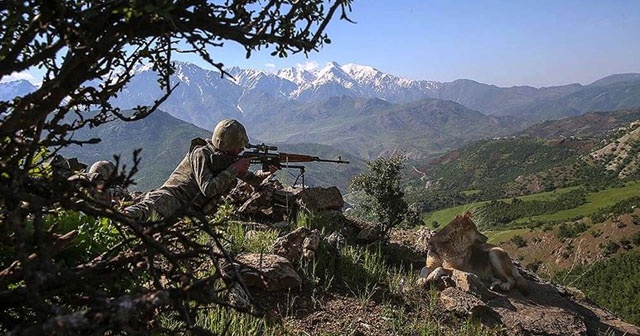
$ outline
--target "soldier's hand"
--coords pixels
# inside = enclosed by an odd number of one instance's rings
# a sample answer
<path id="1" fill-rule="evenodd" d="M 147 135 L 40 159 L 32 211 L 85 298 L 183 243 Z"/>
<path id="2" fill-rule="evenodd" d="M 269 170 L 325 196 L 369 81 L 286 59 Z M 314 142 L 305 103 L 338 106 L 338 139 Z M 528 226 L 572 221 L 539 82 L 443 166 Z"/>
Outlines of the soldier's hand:
<path id="1" fill-rule="evenodd" d="M 280 168 L 280 167 L 273 165 L 269 165 L 269 173 L 272 174 L 281 169 Z"/>
<path id="2" fill-rule="evenodd" d="M 248 172 L 249 170 L 250 163 L 251 159 L 249 158 L 240 158 L 231 165 L 234 166 L 236 170 L 239 174 L 244 174 Z"/>
<path id="3" fill-rule="evenodd" d="M 280 167 L 273 165 L 269 165 L 269 170 L 267 171 L 261 171 L 256 174 L 264 179 L 265 179 L 273 174 L 277 171 L 280 170 Z"/>

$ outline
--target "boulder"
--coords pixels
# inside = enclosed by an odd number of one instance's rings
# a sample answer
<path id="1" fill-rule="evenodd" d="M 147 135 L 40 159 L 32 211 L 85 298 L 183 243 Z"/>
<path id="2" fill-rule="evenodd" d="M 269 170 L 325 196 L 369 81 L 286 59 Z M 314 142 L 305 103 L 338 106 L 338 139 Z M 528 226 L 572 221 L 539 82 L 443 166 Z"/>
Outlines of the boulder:
<path id="1" fill-rule="evenodd" d="M 377 225 L 373 225 L 363 229 L 357 234 L 356 239 L 357 242 L 366 244 L 375 242 L 379 240 L 383 237 L 383 233 L 381 228 Z"/>
<path id="2" fill-rule="evenodd" d="M 292 262 L 298 261 L 301 257 L 308 258 L 312 257 L 320 244 L 320 234 L 318 230 L 311 230 L 305 227 L 301 227 L 278 239 L 274 242 L 273 253 L 283 257 Z"/>
<path id="3" fill-rule="evenodd" d="M 341 210 L 344 205 L 344 200 L 341 193 L 337 187 L 330 187 L 326 188 L 322 187 L 312 187 L 310 188 L 289 188 L 277 191 L 275 196 L 280 203 L 296 201 L 294 202 L 299 206 L 313 212 L 323 210 Z"/>
<path id="4" fill-rule="evenodd" d="M 292 288 L 300 287 L 302 281 L 301 277 L 297 274 L 290 262 L 285 258 L 281 256 L 273 254 L 248 253 L 236 257 L 237 265 L 239 272 L 247 286 L 263 289 L 271 292 L 285 290 Z"/>
<path id="5" fill-rule="evenodd" d="M 462 315 L 483 316 L 495 314 L 487 305 L 487 304 L 475 296 L 460 289 L 453 287 L 448 287 L 440 293 L 439 301 L 445 310 Z"/>

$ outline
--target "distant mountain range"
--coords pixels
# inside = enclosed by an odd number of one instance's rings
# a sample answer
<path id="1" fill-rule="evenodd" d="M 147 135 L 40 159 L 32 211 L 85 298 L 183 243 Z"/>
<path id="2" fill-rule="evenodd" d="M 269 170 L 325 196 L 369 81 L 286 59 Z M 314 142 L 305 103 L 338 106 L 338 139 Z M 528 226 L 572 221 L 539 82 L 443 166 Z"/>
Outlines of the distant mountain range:
<path id="1" fill-rule="evenodd" d="M 175 117 L 209 131 L 222 118 L 235 118 L 243 122 L 252 136 L 265 142 L 292 143 L 316 143 L 330 145 L 365 159 L 398 150 L 406 152 L 413 159 L 431 158 L 471 141 L 484 138 L 513 134 L 538 121 L 559 119 L 595 111 L 610 111 L 640 106 L 640 74 L 619 74 L 606 77 L 588 85 L 573 84 L 542 88 L 523 86 L 504 88 L 464 79 L 448 82 L 407 79 L 384 73 L 372 67 L 353 64 L 341 65 L 333 62 L 316 71 L 309 71 L 292 68 L 282 69 L 274 73 L 234 67 L 227 70 L 234 78 L 221 77 L 219 72 L 205 69 L 189 63 L 178 63 L 173 82 L 179 84 L 170 98 L 160 108 Z M 113 103 L 124 109 L 150 104 L 161 95 L 155 76 L 147 65 L 135 70 L 135 77 Z M 0 83 L 0 99 L 6 100 L 34 89 L 26 80 L 8 83 Z"/>
<path id="2" fill-rule="evenodd" d="M 344 96 L 363 99 L 379 99 L 391 104 L 401 104 L 427 99 L 440 99 L 454 102 L 486 115 L 515 117 L 530 121 L 537 121 L 561 118 L 593 111 L 615 110 L 640 106 L 640 74 L 624 74 L 612 75 L 585 86 L 578 84 L 541 88 L 523 86 L 504 88 L 464 79 L 448 82 L 420 80 L 411 80 L 384 73 L 372 67 L 353 64 L 341 65 L 333 62 L 318 70 L 312 71 L 289 68 L 272 73 L 234 67 L 227 69 L 234 78 L 222 78 L 217 71 L 205 70 L 193 64 L 179 63 L 173 79 L 180 84 L 174 94 L 161 108 L 178 118 L 209 130 L 220 118 L 233 117 L 245 122 L 251 131 L 261 127 L 273 117 L 286 117 L 293 113 L 300 119 L 312 119 L 318 113 L 313 110 L 314 106 L 331 98 Z M 117 105 L 127 108 L 147 104 L 160 95 L 155 78 L 147 67 L 141 67 L 126 91 L 118 97 Z M 290 111 L 292 105 L 297 106 L 295 112 Z"/>

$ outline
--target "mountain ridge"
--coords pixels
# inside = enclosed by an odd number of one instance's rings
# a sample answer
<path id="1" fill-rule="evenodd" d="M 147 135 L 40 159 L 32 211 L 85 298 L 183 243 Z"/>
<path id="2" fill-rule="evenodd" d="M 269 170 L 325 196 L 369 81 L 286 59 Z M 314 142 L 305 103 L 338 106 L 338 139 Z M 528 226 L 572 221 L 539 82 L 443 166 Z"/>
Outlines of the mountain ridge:
<path id="1" fill-rule="evenodd" d="M 512 136 L 474 141 L 421 164 L 417 163 L 408 182 L 416 193 L 410 197 L 415 200 L 428 200 L 426 208 L 431 209 L 443 206 L 442 202 L 463 203 L 473 200 L 513 197 L 585 184 L 607 185 L 637 179 L 640 175 L 640 108 L 607 112 L 594 112 L 561 120 L 549 121 L 531 126 L 523 131 Z"/>
<path id="2" fill-rule="evenodd" d="M 576 84 L 536 89 L 528 86 L 502 88 L 466 79 L 445 83 L 432 81 L 415 81 L 384 73 L 372 67 L 351 63 L 343 65 L 333 62 L 323 68 L 313 71 L 294 68 L 283 69 L 272 73 L 235 67 L 227 69 L 233 77 L 222 77 L 218 71 L 204 69 L 192 63 L 178 62 L 172 78 L 177 87 L 160 108 L 177 118 L 205 129 L 212 129 L 219 120 L 229 118 L 239 119 L 248 131 L 266 142 L 310 142 L 335 146 L 366 159 L 407 147 L 406 142 L 411 140 L 412 158 L 425 158 L 440 154 L 464 143 L 482 138 L 500 136 L 519 131 L 535 122 L 560 119 L 594 111 L 608 111 L 640 106 L 640 74 L 621 74 L 608 76 L 587 86 Z M 139 66 L 128 86 L 112 101 L 113 105 L 125 109 L 149 104 L 162 95 L 157 85 L 157 79 L 148 66 Z M 463 122 L 472 115 L 450 104 L 458 104 L 475 113 L 477 122 L 466 125 L 448 124 L 449 128 L 432 127 L 426 118 L 450 113 L 449 118 Z M 34 88 L 26 82 L 0 83 L 0 97 L 14 96 Z M 430 99 L 441 99 L 442 103 L 425 103 Z M 407 127 L 417 134 L 401 134 Z M 485 131 L 489 125 L 495 125 L 494 133 Z M 397 125 L 399 129 L 382 127 Z M 465 126 L 467 131 L 456 135 Z M 418 120 L 417 125 L 407 121 Z"/>
<path id="3" fill-rule="evenodd" d="M 192 138 L 211 138 L 211 131 L 203 129 L 178 119 L 161 110 L 157 110 L 146 118 L 131 122 L 116 120 L 90 129 L 86 128 L 74 132 L 74 139 L 101 138 L 98 144 L 73 145 L 60 149 L 59 153 L 66 157 L 73 157 L 88 165 L 101 160 L 110 160 L 115 162 L 114 156 L 118 156 L 120 168 L 123 164 L 131 168 L 134 150 L 142 149 L 139 156 L 141 161 L 134 179 L 136 183 L 131 189 L 147 191 L 161 186 L 188 151 Z M 327 145 L 313 144 L 285 144 L 272 143 L 268 145 L 277 145 L 280 151 L 310 155 L 333 160 L 339 157 L 351 163 L 347 165 L 341 165 L 317 163 L 305 163 L 305 183 L 314 186 L 320 185 L 324 186 L 335 185 L 345 192 L 351 178 L 363 168 L 364 162 L 359 158 Z M 299 172 L 284 168 L 277 177 L 283 182 L 293 182 L 292 177 Z M 261 143 L 256 137 L 250 136 L 251 143 Z M 256 166 L 252 170 L 261 168 Z"/>
<path id="4" fill-rule="evenodd" d="M 425 80 L 411 80 L 382 72 L 373 67 L 350 63 L 345 66 L 332 61 L 325 66 L 314 71 L 295 68 L 287 68 L 272 72 L 232 67 L 227 71 L 234 77 L 229 79 L 218 76 L 193 76 L 194 71 L 212 73 L 217 73 L 211 70 L 205 70 L 189 63 L 177 63 L 175 80 L 188 83 L 182 89 L 179 84 L 174 97 L 170 97 L 163 106 L 164 110 L 181 119 L 207 129 L 212 128 L 216 120 L 226 117 L 237 117 L 251 128 L 266 116 L 277 114 L 287 114 L 286 105 L 290 103 L 311 104 L 338 96 L 349 96 L 357 98 L 379 98 L 391 103 L 400 104 L 431 98 L 452 101 L 487 115 L 510 116 L 521 118 L 532 122 L 561 118 L 597 110 L 612 110 L 640 106 L 640 82 L 633 81 L 634 74 L 610 75 L 597 85 L 591 84 L 587 86 L 576 84 L 538 88 L 523 86 L 504 88 L 467 79 L 461 79 L 450 82 L 441 82 Z M 124 108 L 140 105 L 151 98 L 135 99 L 124 94 L 119 104 Z M 597 99 L 611 90 L 610 96 L 626 98 L 619 101 Z M 622 97 L 623 91 L 629 87 L 633 91 L 631 97 Z M 139 82 L 134 76 L 131 86 L 136 87 Z"/>
<path id="5" fill-rule="evenodd" d="M 622 109 L 640 106 L 640 73 L 612 74 L 587 85 L 575 84 L 537 88 L 529 86 L 500 87 L 467 79 L 460 79 L 449 82 L 442 82 L 426 80 L 412 80 L 379 71 L 375 67 L 350 63 L 343 65 L 331 61 L 324 67 L 314 70 L 307 70 L 291 67 L 272 72 L 234 67 L 225 70 L 233 76 L 222 77 L 218 71 L 205 69 L 192 63 L 176 62 L 176 71 L 172 77 L 175 83 L 179 84 L 174 93 L 160 108 L 181 119 L 206 129 L 211 129 L 218 119 L 230 117 L 237 118 L 252 126 L 255 115 L 269 111 L 273 103 L 280 107 L 286 102 L 310 103 L 325 100 L 332 96 L 344 95 L 361 98 L 379 98 L 392 103 L 405 103 L 428 98 L 450 100 L 487 115 L 513 116 L 533 121 L 556 119 L 598 110 L 602 111 Z M 163 93 L 158 89 L 155 75 L 151 73 L 151 66 L 137 66 L 132 80 L 112 103 L 125 110 L 141 105 L 149 105 Z M 32 90 L 36 87 L 25 81 L 0 83 L 0 99 L 7 100 Z"/>

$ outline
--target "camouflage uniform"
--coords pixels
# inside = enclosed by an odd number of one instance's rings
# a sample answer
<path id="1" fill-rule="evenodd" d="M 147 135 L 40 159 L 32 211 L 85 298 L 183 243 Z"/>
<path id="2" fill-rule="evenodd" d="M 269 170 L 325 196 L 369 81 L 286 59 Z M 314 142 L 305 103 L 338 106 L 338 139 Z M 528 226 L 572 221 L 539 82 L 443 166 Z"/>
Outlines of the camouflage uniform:
<path id="1" fill-rule="evenodd" d="M 190 207 L 195 210 L 201 211 L 205 214 L 213 214 L 217 208 L 217 203 L 222 195 L 228 194 L 236 184 L 238 178 L 252 185 L 260 184 L 263 178 L 251 172 L 239 174 L 233 164 L 238 157 L 226 154 L 217 148 L 224 147 L 219 144 L 213 145 L 216 138 L 214 131 L 213 140 L 197 138 L 192 140 L 190 149 L 176 169 L 172 173 L 166 182 L 158 189 L 153 190 L 146 194 L 143 200 L 139 203 L 126 208 L 125 213 L 139 221 L 148 221 L 154 219 L 152 214 L 156 213 L 166 219 L 172 216 L 182 214 Z M 248 139 L 237 144 L 243 148 L 248 143 Z"/>

